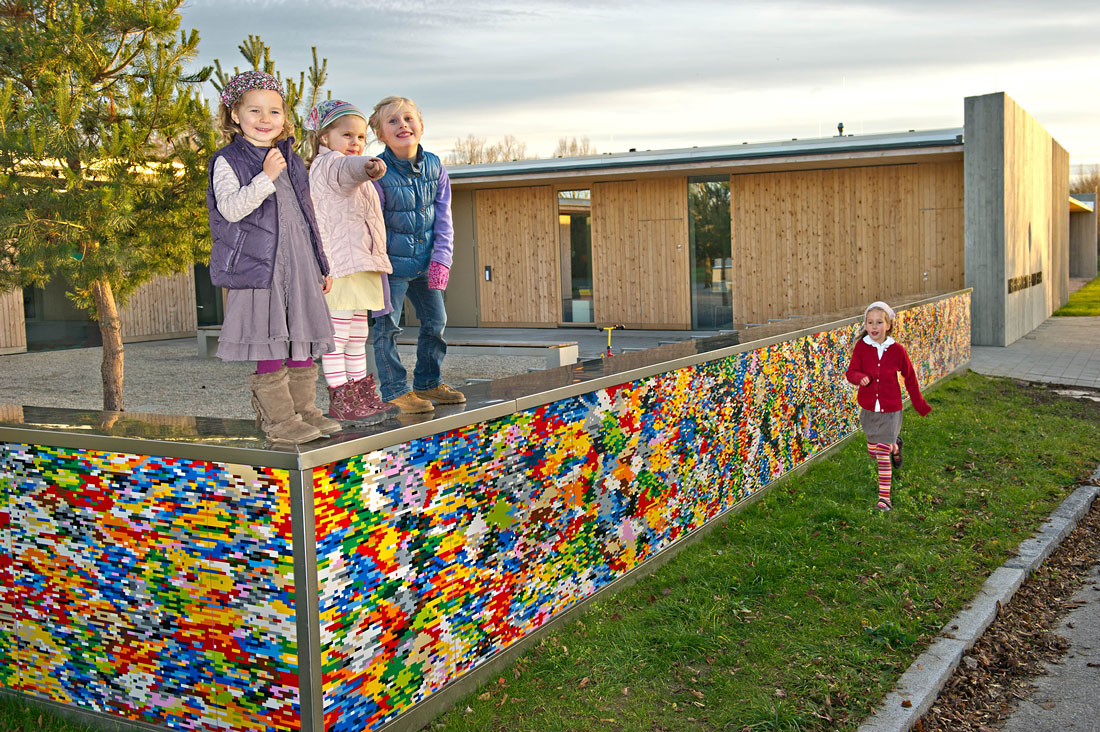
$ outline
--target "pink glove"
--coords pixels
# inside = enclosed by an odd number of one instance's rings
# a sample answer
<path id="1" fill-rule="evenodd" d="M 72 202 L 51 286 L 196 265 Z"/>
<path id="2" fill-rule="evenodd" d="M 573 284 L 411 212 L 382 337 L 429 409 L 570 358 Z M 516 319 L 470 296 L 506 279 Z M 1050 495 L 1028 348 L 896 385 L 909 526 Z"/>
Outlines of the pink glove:
<path id="1" fill-rule="evenodd" d="M 438 290 L 445 290 L 447 286 L 449 278 L 449 267 L 437 261 L 431 261 L 429 266 L 428 275 L 428 285 L 429 289 Z"/>

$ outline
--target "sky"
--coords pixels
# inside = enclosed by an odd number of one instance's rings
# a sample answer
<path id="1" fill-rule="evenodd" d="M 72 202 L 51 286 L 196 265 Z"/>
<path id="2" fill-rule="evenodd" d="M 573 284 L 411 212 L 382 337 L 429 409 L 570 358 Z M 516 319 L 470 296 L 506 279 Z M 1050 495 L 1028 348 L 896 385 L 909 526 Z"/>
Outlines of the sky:
<path id="1" fill-rule="evenodd" d="M 527 145 L 528 153 L 549 157 L 560 138 L 588 138 L 598 153 L 662 149 L 833 136 L 840 121 L 848 134 L 864 134 L 963 127 L 964 97 L 1004 91 L 1035 118 L 1069 151 L 1074 165 L 1100 165 L 1100 12 L 1089 3 L 1053 4 L 1029 1 L 943 0 L 860 2 L 748 2 L 692 0 L 582 2 L 578 0 L 310 0 L 186 0 L 181 26 L 200 31 L 200 66 L 219 60 L 226 69 L 245 64 L 237 46 L 250 35 L 259 35 L 271 48 L 271 57 L 284 76 L 308 69 L 314 45 L 329 65 L 325 90 L 364 109 L 392 93 L 411 98 L 419 105 L 425 122 L 424 148 L 445 156 L 459 139 L 471 134 L 493 143 L 509 134 Z"/>

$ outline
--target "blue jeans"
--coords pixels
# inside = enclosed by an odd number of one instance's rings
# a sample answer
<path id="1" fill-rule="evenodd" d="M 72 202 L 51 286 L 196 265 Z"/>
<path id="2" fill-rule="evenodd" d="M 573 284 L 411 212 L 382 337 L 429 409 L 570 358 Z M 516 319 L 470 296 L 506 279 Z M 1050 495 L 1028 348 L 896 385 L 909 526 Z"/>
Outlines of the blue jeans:
<path id="1" fill-rule="evenodd" d="M 413 390 L 429 390 L 442 384 L 441 366 L 447 347 L 443 334 L 447 321 L 442 291 L 429 289 L 427 274 L 411 279 L 389 276 L 390 295 L 393 311 L 387 315 L 374 318 L 373 346 L 378 374 L 380 395 L 383 401 L 391 401 L 411 391 L 407 381 L 407 373 L 399 357 L 396 340 L 402 329 L 398 325 L 407 295 L 420 322 L 417 346 L 417 358 L 413 373 Z"/>

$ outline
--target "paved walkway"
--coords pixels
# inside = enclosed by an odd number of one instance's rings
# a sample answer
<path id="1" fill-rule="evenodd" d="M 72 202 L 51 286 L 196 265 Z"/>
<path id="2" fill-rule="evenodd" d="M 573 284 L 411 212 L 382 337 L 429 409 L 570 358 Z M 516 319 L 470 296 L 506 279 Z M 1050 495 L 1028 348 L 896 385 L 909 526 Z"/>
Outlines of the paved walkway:
<path id="1" fill-rule="evenodd" d="M 985 375 L 1009 377 L 1023 380 L 1100 389 L 1100 317 L 1051 317 L 1037 328 L 1007 347 L 972 346 L 971 370 Z"/>

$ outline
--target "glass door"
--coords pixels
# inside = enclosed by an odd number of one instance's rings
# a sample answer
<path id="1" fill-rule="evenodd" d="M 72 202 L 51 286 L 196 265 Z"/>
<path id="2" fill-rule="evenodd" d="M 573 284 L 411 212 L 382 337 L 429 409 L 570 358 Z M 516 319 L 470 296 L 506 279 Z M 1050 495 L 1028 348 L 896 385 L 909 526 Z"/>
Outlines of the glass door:
<path id="1" fill-rule="evenodd" d="M 562 323 L 594 323 L 591 242 L 591 204 L 590 189 L 558 191 L 558 212 L 562 294 Z"/>
<path id="2" fill-rule="evenodd" d="M 733 325 L 732 296 L 733 279 L 729 179 L 690 179 L 689 184 L 690 240 L 691 248 L 691 290 L 692 328 L 698 330 L 712 330 L 731 329 Z"/>

